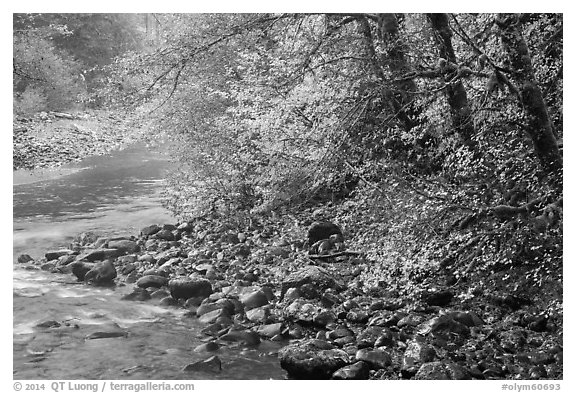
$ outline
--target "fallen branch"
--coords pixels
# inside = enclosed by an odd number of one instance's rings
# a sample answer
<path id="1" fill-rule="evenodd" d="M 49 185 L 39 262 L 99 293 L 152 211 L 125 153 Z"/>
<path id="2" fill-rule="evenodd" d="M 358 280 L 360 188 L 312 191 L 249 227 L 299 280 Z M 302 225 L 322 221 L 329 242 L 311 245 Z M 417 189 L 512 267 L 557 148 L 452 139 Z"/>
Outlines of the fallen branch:
<path id="1" fill-rule="evenodd" d="M 342 251 L 336 253 L 325 255 L 309 255 L 308 257 L 309 259 L 318 260 L 328 259 L 341 256 L 349 256 L 347 255 L 353 256 L 357 256 L 362 254 L 361 252 L 353 251 Z"/>

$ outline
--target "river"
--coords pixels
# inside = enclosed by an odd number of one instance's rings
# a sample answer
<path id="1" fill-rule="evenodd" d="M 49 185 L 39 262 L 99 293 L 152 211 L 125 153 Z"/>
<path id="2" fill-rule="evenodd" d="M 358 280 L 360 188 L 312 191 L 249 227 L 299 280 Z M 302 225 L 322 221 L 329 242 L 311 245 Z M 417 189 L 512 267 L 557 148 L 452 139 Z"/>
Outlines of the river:
<path id="1" fill-rule="evenodd" d="M 173 223 L 174 219 L 161 205 L 162 180 L 170 164 L 165 155 L 151 151 L 141 143 L 120 151 L 91 158 L 50 171 L 15 171 L 13 181 L 13 379 L 283 379 L 285 375 L 275 355 L 279 344 L 264 342 L 256 348 L 224 347 L 213 353 L 197 353 L 192 350 L 206 339 L 200 332 L 201 325 L 195 318 L 185 317 L 185 309 L 168 309 L 157 306 L 154 301 L 142 302 L 121 301 L 120 296 L 131 291 L 130 286 L 110 288 L 96 288 L 78 284 L 73 276 L 26 269 L 15 261 L 17 256 L 24 253 L 38 259 L 48 250 L 67 246 L 76 233 L 91 231 L 104 235 L 130 235 L 151 224 Z M 181 371 L 188 364 L 206 358 L 214 354 L 222 360 L 221 373 Z M 126 337 L 85 340 L 88 334 L 111 327 L 122 329 L 128 333 Z M 41 328 L 36 325 L 47 320 L 66 322 L 70 327 Z"/>

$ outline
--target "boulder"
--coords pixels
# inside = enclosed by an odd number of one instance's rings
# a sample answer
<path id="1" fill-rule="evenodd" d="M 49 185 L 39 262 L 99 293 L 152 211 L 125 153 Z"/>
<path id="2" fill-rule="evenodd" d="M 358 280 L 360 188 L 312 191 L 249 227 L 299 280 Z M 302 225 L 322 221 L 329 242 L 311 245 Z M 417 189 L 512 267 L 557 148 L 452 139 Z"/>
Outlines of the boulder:
<path id="1" fill-rule="evenodd" d="M 280 298 L 283 299 L 284 295 L 289 288 L 298 288 L 305 284 L 311 283 L 319 290 L 325 290 L 329 288 L 341 289 L 344 288 L 344 284 L 338 281 L 326 270 L 317 266 L 307 266 L 291 274 L 282 281 L 281 286 L 281 294 Z"/>
<path id="2" fill-rule="evenodd" d="M 331 378 L 334 372 L 343 367 L 348 365 L 350 361 L 348 354 L 342 350 L 338 349 L 328 342 L 316 339 L 310 339 L 286 346 L 279 351 L 280 366 L 286 370 L 291 377 L 298 379 L 327 379 Z"/>
<path id="3" fill-rule="evenodd" d="M 140 288 L 160 288 L 168 284 L 168 278 L 158 275 L 146 275 L 142 277 L 136 282 L 136 285 Z"/>
<path id="4" fill-rule="evenodd" d="M 179 278 L 177 279 L 173 279 L 168 282 L 168 287 L 173 298 L 178 299 L 188 299 L 194 297 L 207 297 L 211 295 L 213 291 L 210 281 L 203 279 Z"/>
<path id="5" fill-rule="evenodd" d="M 104 285 L 112 283 L 117 276 L 117 272 L 112 261 L 111 260 L 107 260 L 102 262 L 97 263 L 90 271 L 88 271 L 84 277 L 84 281 L 96 285 Z"/>
<path id="6" fill-rule="evenodd" d="M 340 228 L 336 225 L 330 222 L 321 222 L 317 221 L 317 222 L 312 223 L 308 230 L 307 238 L 308 240 L 308 244 L 312 245 L 316 243 L 321 240 L 329 239 L 331 235 L 338 235 L 342 238 L 342 232 Z"/>

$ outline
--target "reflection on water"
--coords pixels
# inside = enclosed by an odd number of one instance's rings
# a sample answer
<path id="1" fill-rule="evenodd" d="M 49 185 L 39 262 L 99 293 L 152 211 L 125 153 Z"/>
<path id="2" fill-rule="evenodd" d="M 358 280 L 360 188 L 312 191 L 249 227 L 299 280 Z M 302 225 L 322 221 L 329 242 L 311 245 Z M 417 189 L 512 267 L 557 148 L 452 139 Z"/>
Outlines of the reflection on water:
<path id="1" fill-rule="evenodd" d="M 15 264 L 13 307 L 14 379 L 258 379 L 283 378 L 284 374 L 273 352 L 278 349 L 277 344 L 263 343 L 257 349 L 223 348 L 216 352 L 223 362 L 223 372 L 218 374 L 182 372 L 183 366 L 211 355 L 192 351 L 207 337 L 199 333 L 201 328 L 196 319 L 184 317 L 183 310 L 157 307 L 152 303 L 119 301 L 122 295 L 130 291 L 130 287 L 96 288 L 78 284 L 71 275 L 50 274 L 42 271 L 26 270 Z M 74 235 L 88 230 L 103 234 L 135 234 L 142 227 L 155 223 L 170 223 L 174 221 L 160 203 L 162 179 L 170 163 L 161 154 L 148 151 L 142 146 L 136 146 L 124 151 L 88 159 L 81 163 L 68 165 L 58 170 L 59 177 L 51 173 L 15 173 L 13 192 L 13 212 L 14 220 L 13 255 L 15 260 L 19 254 L 26 253 L 35 258 L 41 257 L 46 250 L 67 246 Z M 85 337 L 97 331 L 124 331 L 127 336 L 90 340 Z M 57 328 L 41 328 L 36 325 L 49 320 L 66 321 L 70 325 Z"/>

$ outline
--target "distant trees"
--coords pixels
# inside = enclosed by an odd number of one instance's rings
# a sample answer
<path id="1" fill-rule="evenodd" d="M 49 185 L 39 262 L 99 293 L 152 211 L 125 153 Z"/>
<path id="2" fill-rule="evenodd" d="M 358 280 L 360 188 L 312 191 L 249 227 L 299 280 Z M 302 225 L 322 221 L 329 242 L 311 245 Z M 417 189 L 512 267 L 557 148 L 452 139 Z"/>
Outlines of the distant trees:
<path id="1" fill-rule="evenodd" d="M 104 81 L 100 67 L 110 63 L 115 57 L 128 51 L 142 49 L 142 34 L 144 27 L 144 19 L 143 15 L 123 14 L 13 14 L 13 35 L 14 39 L 13 52 L 13 77 L 15 109 L 19 113 L 32 113 L 43 110 L 56 110 L 69 109 L 81 103 L 86 104 L 93 89 Z"/>

